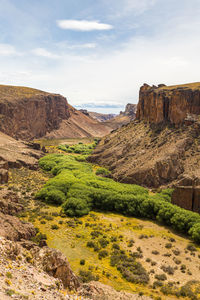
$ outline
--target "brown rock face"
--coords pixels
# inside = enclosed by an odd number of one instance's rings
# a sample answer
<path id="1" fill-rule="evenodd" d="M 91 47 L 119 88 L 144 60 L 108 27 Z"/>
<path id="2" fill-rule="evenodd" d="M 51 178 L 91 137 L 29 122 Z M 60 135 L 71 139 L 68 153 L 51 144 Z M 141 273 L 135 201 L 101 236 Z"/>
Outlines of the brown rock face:
<path id="1" fill-rule="evenodd" d="M 10 240 L 14 241 L 18 241 L 22 239 L 27 239 L 27 240 L 34 236 L 36 233 L 33 225 L 29 223 L 23 223 L 16 217 L 8 215 L 4 215 L 4 214 L 0 212 L 0 236 L 2 236 Z"/>
<path id="2" fill-rule="evenodd" d="M 4 213 L 5 214 L 14 215 L 22 211 L 23 211 L 24 208 L 23 208 L 22 204 L 19 203 L 19 199 L 17 195 L 14 193 L 10 191 L 6 190 L 0 190 L 0 212 Z"/>
<path id="3" fill-rule="evenodd" d="M 146 84 L 141 87 L 139 96 L 139 100 L 136 117 L 139 120 L 143 120 L 148 122 L 152 124 L 156 124 L 169 122 L 176 125 L 183 123 L 186 118 L 189 114 L 200 115 L 200 83 L 193 83 L 184 85 L 167 87 L 162 85 L 158 87 L 154 86 L 152 87 Z"/>
<path id="4" fill-rule="evenodd" d="M 195 212 L 200 213 L 200 187 L 186 186 L 177 186 L 174 191 L 172 195 L 172 203 L 177 205 L 185 209 L 190 210 Z"/>
<path id="5" fill-rule="evenodd" d="M 44 247 L 34 254 L 35 257 L 37 262 L 37 265 L 50 275 L 61 280 L 64 286 L 70 289 L 76 290 L 80 285 L 80 283 L 78 279 L 72 271 L 70 267 L 69 263 L 66 258 L 60 251 L 56 250 L 46 247 Z"/>
<path id="6" fill-rule="evenodd" d="M 47 133 L 53 130 L 58 128 L 62 120 L 69 118 L 69 111 L 66 99 L 59 95 L 43 94 L 45 95 L 36 95 L 30 98 L 19 99 L 16 101 L 0 101 L 0 113 L 2 116 L 0 123 L 0 130 L 5 133 L 15 138 L 25 139 L 23 140 L 37 138 L 44 136 Z"/>
<path id="7" fill-rule="evenodd" d="M 9 86 L 4 86 L 0 85 L 0 131 L 16 139 L 29 140 L 46 136 L 49 138 L 63 138 L 90 137 L 92 136 L 99 137 L 103 136 L 111 131 L 111 129 L 78 111 L 69 105 L 66 98 L 57 94 L 52 94 L 29 88 Z"/>

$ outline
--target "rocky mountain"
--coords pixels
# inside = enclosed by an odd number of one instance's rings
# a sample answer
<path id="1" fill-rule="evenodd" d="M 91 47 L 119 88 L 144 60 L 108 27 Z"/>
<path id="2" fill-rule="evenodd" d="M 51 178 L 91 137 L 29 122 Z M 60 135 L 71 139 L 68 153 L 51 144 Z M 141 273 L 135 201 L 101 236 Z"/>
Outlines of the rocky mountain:
<path id="1" fill-rule="evenodd" d="M 110 128 L 110 131 L 119 128 L 124 125 L 128 124 L 130 121 L 134 120 L 136 115 L 137 105 L 128 103 L 125 108 L 125 112 L 121 111 L 119 115 L 113 114 L 104 114 L 93 112 L 88 111 L 85 109 L 81 109 L 80 111 L 87 116 L 88 116 L 100 122 L 104 122 L 104 126 L 105 125 Z"/>
<path id="2" fill-rule="evenodd" d="M 86 115 L 91 117 L 96 120 L 100 122 L 104 122 L 109 120 L 115 117 L 117 115 L 115 114 L 106 114 L 94 112 L 91 112 L 85 109 L 81 109 L 78 111 L 80 111 Z"/>
<path id="3" fill-rule="evenodd" d="M 90 161 L 109 167 L 115 179 L 123 182 L 140 184 L 149 187 L 157 187 L 177 184 L 182 185 L 186 181 L 200 183 L 200 171 L 197 167 L 200 160 L 200 124 L 198 121 L 198 116 L 200 112 L 200 92 L 197 88 L 200 84 L 196 83 L 182 86 L 172 87 L 151 87 L 144 85 L 140 91 L 140 99 L 138 104 L 137 119 L 131 123 L 103 138 L 91 157 Z M 190 113 L 196 115 L 196 117 L 189 115 Z"/>
<path id="4" fill-rule="evenodd" d="M 104 125 L 86 116 L 69 105 L 66 99 L 62 95 L 48 93 L 38 90 L 24 87 L 20 87 L 0 85 L 0 131 L 1 131 L 8 135 L 18 139 L 28 140 L 45 136 L 49 138 L 53 137 L 66 138 L 95 136 L 100 137 L 110 132 L 110 129 Z"/>
<path id="5" fill-rule="evenodd" d="M 196 82 L 198 83 L 194 83 L 176 86 L 166 86 L 162 84 L 158 86 L 150 86 L 146 84 L 143 85 L 140 90 L 138 107 L 136 116 L 138 120 L 142 120 L 147 121 L 150 123 L 157 124 L 165 122 L 169 122 L 176 125 L 183 123 L 186 118 L 190 116 L 194 118 L 196 116 L 200 114 L 200 82 Z"/>
<path id="6" fill-rule="evenodd" d="M 124 112 L 120 112 L 120 115 L 128 116 L 130 119 L 131 120 L 135 119 L 136 116 L 137 106 L 136 104 L 132 104 L 128 103 L 125 108 L 125 111 Z"/>
<path id="7" fill-rule="evenodd" d="M 137 106 L 136 104 L 130 104 L 130 103 L 126 105 L 124 113 L 122 110 L 120 113 L 120 114 L 109 120 L 105 122 L 106 124 L 106 125 L 110 126 L 113 130 L 117 129 L 123 126 L 128 124 L 135 119 L 136 114 Z"/>

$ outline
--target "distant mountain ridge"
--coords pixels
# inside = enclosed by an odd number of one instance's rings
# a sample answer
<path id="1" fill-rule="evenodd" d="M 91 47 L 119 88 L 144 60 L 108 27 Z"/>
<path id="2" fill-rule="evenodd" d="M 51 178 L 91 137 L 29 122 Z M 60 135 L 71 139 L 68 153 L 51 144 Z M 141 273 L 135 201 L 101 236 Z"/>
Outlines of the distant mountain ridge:
<path id="1" fill-rule="evenodd" d="M 103 122 L 109 127 L 113 130 L 114 129 L 120 128 L 122 126 L 127 124 L 131 121 L 135 119 L 136 115 L 137 105 L 128 103 L 125 108 L 125 112 L 121 111 L 119 115 L 113 114 L 106 114 L 94 112 L 91 112 L 85 109 L 80 109 L 80 112 L 84 113 L 87 116 L 89 116 L 94 119 L 100 121 L 98 122 Z"/>

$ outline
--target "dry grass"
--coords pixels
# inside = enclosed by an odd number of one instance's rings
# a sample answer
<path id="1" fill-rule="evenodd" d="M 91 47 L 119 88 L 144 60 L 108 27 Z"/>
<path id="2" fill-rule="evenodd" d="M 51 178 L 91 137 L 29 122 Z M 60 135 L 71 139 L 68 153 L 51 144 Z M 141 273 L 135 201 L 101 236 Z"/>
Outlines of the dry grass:
<path id="1" fill-rule="evenodd" d="M 6 101 L 4 100 L 11 101 L 18 101 L 16 100 L 27 98 L 27 99 L 37 95 L 45 95 L 49 94 L 40 90 L 35 89 L 26 87 L 18 86 L 0 85 L 0 101 Z"/>
<path id="2" fill-rule="evenodd" d="M 190 83 L 178 85 L 168 86 L 161 87 L 155 90 L 155 91 L 166 90 L 171 90 L 179 88 L 192 89 L 192 90 L 196 89 L 200 89 L 200 82 L 196 82 L 194 83 Z"/>

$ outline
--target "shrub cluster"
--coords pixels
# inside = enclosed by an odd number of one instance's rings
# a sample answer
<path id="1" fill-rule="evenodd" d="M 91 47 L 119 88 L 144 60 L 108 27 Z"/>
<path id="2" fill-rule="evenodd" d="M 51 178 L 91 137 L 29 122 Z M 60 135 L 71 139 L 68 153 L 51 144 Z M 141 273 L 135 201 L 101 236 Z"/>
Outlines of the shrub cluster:
<path id="1" fill-rule="evenodd" d="M 137 262 L 134 257 L 130 255 L 130 256 L 127 255 L 122 251 L 115 249 L 111 255 L 110 260 L 110 264 L 111 266 L 115 266 L 117 269 L 127 281 L 134 283 L 147 284 L 149 281 L 149 276 L 148 274 L 141 264 L 142 263 Z"/>
<path id="2" fill-rule="evenodd" d="M 66 144 L 59 145 L 58 148 L 59 149 L 68 153 L 73 153 L 78 154 L 87 155 L 91 154 L 94 149 L 96 146 L 98 142 L 98 139 L 95 139 L 93 143 L 88 144 L 84 144 L 81 142 L 77 144 L 71 146 Z"/>
<path id="3" fill-rule="evenodd" d="M 70 216 L 81 216 L 89 213 L 90 210 L 95 209 L 121 213 L 127 216 L 131 216 L 147 218 L 158 221 L 169 226 L 182 233 L 189 234 L 194 241 L 200 243 L 200 215 L 194 212 L 188 211 L 170 203 L 171 190 L 168 189 L 154 195 L 149 195 L 148 190 L 140 186 L 120 183 L 108 178 L 96 176 L 93 172 L 92 165 L 88 163 L 77 161 L 74 155 L 51 154 L 40 159 L 39 163 L 42 168 L 51 172 L 55 177 L 50 179 L 43 188 L 35 197 L 48 203 L 63 204 L 62 209 L 64 213 Z"/>

